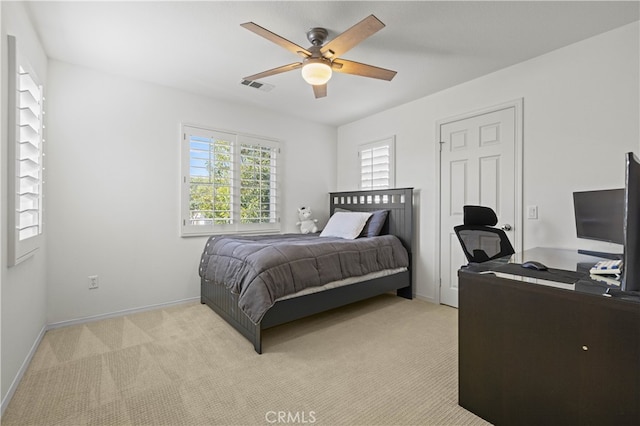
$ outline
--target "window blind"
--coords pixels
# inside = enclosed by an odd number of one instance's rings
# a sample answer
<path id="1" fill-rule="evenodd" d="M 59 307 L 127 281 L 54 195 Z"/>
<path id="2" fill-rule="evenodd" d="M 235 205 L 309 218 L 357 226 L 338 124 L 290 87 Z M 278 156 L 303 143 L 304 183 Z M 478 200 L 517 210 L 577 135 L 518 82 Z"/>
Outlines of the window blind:
<path id="1" fill-rule="evenodd" d="M 191 225 L 232 224 L 233 170 L 233 154 L 232 135 L 225 135 L 220 134 L 207 137 L 191 134 L 189 143 L 190 147 L 190 170 L 189 174 L 190 192 L 189 218 Z"/>
<path id="2" fill-rule="evenodd" d="M 278 202 L 278 168 L 279 144 L 275 141 L 251 136 L 183 125 L 184 146 L 183 179 L 185 194 L 183 198 L 187 205 L 183 207 L 182 235 L 197 235 L 221 232 L 266 232 L 279 231 Z"/>
<path id="3" fill-rule="evenodd" d="M 361 145 L 359 149 L 360 169 L 360 188 L 364 190 L 375 189 L 385 189 L 393 187 L 394 183 L 394 161 L 393 157 L 394 149 L 393 139 L 388 139 L 382 141 Z"/>
<path id="4" fill-rule="evenodd" d="M 276 148 L 257 144 L 245 144 L 240 144 L 240 174 L 241 178 L 240 193 L 241 219 L 242 223 L 274 223 L 277 219 L 277 193 L 276 189 L 277 179 L 277 152 Z"/>
<path id="5" fill-rule="evenodd" d="M 42 91 L 31 75 L 20 65 L 17 80 L 18 100 L 17 104 L 18 112 L 17 165 L 16 169 L 18 186 L 17 220 L 18 239 L 21 241 L 40 234 L 42 220 L 41 216 L 42 193 L 41 189 L 42 177 Z"/>
<path id="6" fill-rule="evenodd" d="M 25 57 L 20 54 L 15 37 L 8 35 L 8 136 L 8 176 L 10 192 L 8 198 L 8 265 L 13 266 L 28 258 L 40 247 L 43 230 L 43 155 L 44 140 L 43 136 L 44 124 L 44 89 Z"/>

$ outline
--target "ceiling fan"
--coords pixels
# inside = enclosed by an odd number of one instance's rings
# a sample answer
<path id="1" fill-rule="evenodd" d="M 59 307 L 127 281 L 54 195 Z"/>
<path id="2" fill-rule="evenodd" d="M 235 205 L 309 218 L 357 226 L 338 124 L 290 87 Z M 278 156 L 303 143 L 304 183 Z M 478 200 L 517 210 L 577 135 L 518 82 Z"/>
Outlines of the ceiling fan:
<path id="1" fill-rule="evenodd" d="M 241 24 L 241 26 L 255 33 L 303 58 L 302 62 L 296 62 L 259 73 L 243 78 L 251 81 L 297 69 L 302 67 L 302 75 L 306 82 L 313 86 L 313 90 L 316 98 L 326 97 L 327 93 L 327 83 L 332 75 L 332 71 L 391 81 L 397 72 L 390 70 L 339 58 L 338 57 L 386 26 L 372 14 L 342 33 L 324 45 L 329 32 L 324 28 L 312 28 L 307 33 L 307 39 L 311 42 L 312 46 L 306 49 L 252 22 Z"/>

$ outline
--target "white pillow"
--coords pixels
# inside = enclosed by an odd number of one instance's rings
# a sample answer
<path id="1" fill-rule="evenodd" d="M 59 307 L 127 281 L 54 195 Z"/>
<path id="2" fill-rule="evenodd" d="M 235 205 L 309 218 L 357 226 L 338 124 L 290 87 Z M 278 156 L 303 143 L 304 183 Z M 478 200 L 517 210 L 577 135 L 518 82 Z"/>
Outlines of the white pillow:
<path id="1" fill-rule="evenodd" d="M 336 212 L 331 217 L 319 237 L 338 237 L 348 239 L 356 239 L 360 234 L 371 214 L 372 213 L 360 212 Z"/>

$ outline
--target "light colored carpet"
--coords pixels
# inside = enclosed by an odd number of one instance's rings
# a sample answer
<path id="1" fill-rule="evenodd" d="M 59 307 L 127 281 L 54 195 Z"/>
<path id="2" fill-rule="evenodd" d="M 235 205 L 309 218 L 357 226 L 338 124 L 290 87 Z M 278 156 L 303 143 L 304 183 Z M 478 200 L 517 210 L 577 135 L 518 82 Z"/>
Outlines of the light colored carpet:
<path id="1" fill-rule="evenodd" d="M 252 425 L 286 424 L 345 425 L 484 425 L 484 421 L 457 405 L 457 310 L 448 307 L 384 295 L 379 297 L 268 330 L 263 333 L 263 355 L 255 354 L 252 345 L 206 306 L 198 303 L 187 304 L 47 331 L 2 420 L 3 425 Z"/>

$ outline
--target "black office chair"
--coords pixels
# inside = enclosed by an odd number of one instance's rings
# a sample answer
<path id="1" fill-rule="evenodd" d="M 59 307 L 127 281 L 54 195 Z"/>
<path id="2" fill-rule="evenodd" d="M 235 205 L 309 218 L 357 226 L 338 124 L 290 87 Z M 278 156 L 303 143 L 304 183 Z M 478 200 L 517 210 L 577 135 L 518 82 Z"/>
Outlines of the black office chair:
<path id="1" fill-rule="evenodd" d="M 471 263 L 481 263 L 494 259 L 514 254 L 515 251 L 506 234 L 502 229 L 494 228 L 498 220 L 494 211 L 489 207 L 465 205 L 463 208 L 463 225 L 454 226 L 454 230 L 460 242 L 467 260 Z"/>

